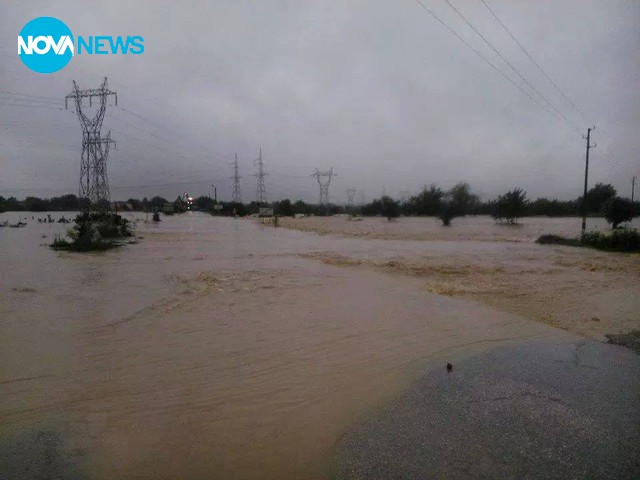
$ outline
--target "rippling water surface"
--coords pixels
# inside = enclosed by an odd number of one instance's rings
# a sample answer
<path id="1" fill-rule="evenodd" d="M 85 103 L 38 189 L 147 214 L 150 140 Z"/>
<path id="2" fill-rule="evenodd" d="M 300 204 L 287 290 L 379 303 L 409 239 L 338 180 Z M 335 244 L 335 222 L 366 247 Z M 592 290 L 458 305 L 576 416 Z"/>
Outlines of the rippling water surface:
<path id="1" fill-rule="evenodd" d="M 194 213 L 164 218 L 160 224 L 145 223 L 137 213 L 140 243 L 97 254 L 58 253 L 44 246 L 68 226 L 33 222 L 23 229 L 0 228 L 0 443 L 27 465 L 44 448 L 58 470 L 83 478 L 323 478 L 325 456 L 349 424 L 398 393 L 426 368 L 500 343 L 558 334 L 549 328 L 475 303 L 425 292 L 418 280 L 364 269 L 347 269 L 325 264 L 308 254 L 332 252 L 356 258 L 389 258 L 405 254 L 451 256 L 470 248 L 484 258 L 504 251 L 505 243 L 409 242 L 337 238 L 257 225 L 250 220 L 233 220 Z M 6 445 L 24 445 L 18 454 Z M 0 221 L 20 214 L 0 214 Z"/>

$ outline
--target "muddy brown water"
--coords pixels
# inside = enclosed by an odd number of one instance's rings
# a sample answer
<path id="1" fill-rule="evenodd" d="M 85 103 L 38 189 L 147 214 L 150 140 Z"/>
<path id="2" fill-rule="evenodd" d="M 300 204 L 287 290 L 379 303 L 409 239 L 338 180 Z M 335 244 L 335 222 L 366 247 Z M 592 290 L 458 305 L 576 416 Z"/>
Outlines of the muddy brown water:
<path id="1" fill-rule="evenodd" d="M 14 456 L 7 461 L 37 464 L 39 434 L 57 439 L 52 450 L 57 466 L 77 473 L 79 478 L 323 478 L 325 456 L 349 425 L 399 393 L 426 370 L 497 345 L 534 339 L 564 337 L 572 335 L 475 302 L 429 293 L 419 279 L 364 269 L 341 268 L 313 257 L 328 252 L 360 259 L 431 256 L 449 258 L 466 253 L 487 261 L 504 253 L 505 244 L 490 242 L 409 242 L 337 238 L 257 225 L 252 222 L 191 213 L 164 218 L 160 224 L 144 223 L 138 213 L 137 233 L 143 237 L 138 244 L 98 254 L 59 253 L 42 246 L 68 226 L 30 221 L 26 228 L 0 230 L 0 447 Z M 25 216 L 12 213 L 0 215 L 0 221 Z"/>

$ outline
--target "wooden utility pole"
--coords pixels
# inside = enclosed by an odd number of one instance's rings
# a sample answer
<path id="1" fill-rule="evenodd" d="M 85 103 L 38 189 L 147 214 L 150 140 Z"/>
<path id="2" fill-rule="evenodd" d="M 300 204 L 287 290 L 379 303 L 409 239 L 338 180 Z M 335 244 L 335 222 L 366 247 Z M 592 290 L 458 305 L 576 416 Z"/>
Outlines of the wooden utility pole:
<path id="1" fill-rule="evenodd" d="M 585 169 L 584 186 L 584 190 L 582 202 L 582 211 L 583 215 L 582 220 L 582 226 L 581 230 L 584 235 L 586 228 L 587 204 L 588 175 L 589 163 L 589 151 L 591 148 L 595 148 L 598 144 L 590 145 L 590 134 L 592 130 L 595 130 L 595 126 L 592 128 L 588 128 L 586 137 L 582 137 L 586 139 L 586 156 Z"/>
<path id="2" fill-rule="evenodd" d="M 632 189 L 631 198 L 632 204 L 634 200 L 634 196 L 635 184 L 636 176 L 633 176 L 632 181 Z"/>

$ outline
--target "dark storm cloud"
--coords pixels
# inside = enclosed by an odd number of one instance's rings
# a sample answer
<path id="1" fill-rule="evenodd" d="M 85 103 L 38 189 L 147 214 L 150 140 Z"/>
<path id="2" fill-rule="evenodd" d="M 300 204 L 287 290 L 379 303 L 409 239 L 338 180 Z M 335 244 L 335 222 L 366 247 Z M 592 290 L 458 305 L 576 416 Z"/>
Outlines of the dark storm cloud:
<path id="1" fill-rule="evenodd" d="M 255 199 L 254 160 L 261 146 L 270 175 L 267 185 L 269 199 L 285 197 L 316 199 L 317 188 L 309 174 L 316 168 L 337 170 L 331 194 L 334 201 L 344 201 L 344 189 L 351 186 L 365 190 L 368 199 L 385 192 L 414 191 L 433 181 L 448 186 L 461 179 L 488 198 L 514 186 L 523 186 L 531 196 L 545 195 L 569 198 L 580 195 L 585 143 L 574 129 L 567 127 L 508 83 L 413 1 L 360 1 L 340 2 L 113 2 L 105 3 L 51 2 L 3 3 L 0 19 L 0 90 L 62 99 L 76 79 L 82 88 L 96 87 L 106 74 L 111 88 L 118 91 L 120 108 L 109 108 L 103 130 L 110 128 L 119 148 L 110 155 L 109 169 L 113 198 L 159 194 L 173 198 L 186 189 L 195 194 L 210 193 L 209 183 L 218 183 L 221 196 L 229 197 L 231 171 L 227 163 L 239 153 L 244 200 Z M 585 112 L 587 120 L 572 108 L 516 46 L 479 0 L 457 0 L 452 2 L 568 120 L 582 130 L 597 124 L 590 180 L 612 183 L 625 195 L 630 188 L 630 176 L 639 173 L 640 71 L 640 3 L 609 1 L 487 2 L 569 97 Z M 56 194 L 76 190 L 79 162 L 80 126 L 72 113 L 9 100 L 10 96 L 0 94 L 0 194 Z M 139 56 L 76 56 L 68 67 L 53 75 L 39 75 L 25 68 L 15 54 L 17 33 L 28 20 L 47 14 L 62 19 L 75 34 L 144 35 L 145 53 Z M 442 0 L 423 0 L 425 4 L 533 96 L 527 87 Z M 185 184 L 130 189 L 124 187 L 175 183 Z"/>

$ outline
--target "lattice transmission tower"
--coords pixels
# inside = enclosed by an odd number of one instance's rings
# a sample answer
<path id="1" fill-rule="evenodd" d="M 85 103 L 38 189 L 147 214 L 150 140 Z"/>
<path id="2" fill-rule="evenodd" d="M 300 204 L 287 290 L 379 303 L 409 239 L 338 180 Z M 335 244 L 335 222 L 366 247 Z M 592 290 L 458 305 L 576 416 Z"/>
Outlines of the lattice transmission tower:
<path id="1" fill-rule="evenodd" d="M 347 207 L 350 209 L 354 207 L 355 193 L 356 195 L 357 189 L 353 187 L 351 188 L 346 189 L 347 197 Z"/>
<path id="2" fill-rule="evenodd" d="M 236 153 L 235 159 L 231 166 L 234 170 L 234 174 L 232 178 L 234 182 L 232 194 L 232 201 L 235 203 L 242 203 L 241 189 L 240 184 L 240 178 L 243 178 L 239 174 L 239 170 L 237 154 Z"/>
<path id="3" fill-rule="evenodd" d="M 333 168 L 326 172 L 321 172 L 316 168 L 314 173 L 310 176 L 316 177 L 320 189 L 319 204 L 323 207 L 327 207 L 329 203 L 329 188 L 332 178 L 338 175 L 333 172 Z"/>
<path id="4" fill-rule="evenodd" d="M 258 180 L 257 185 L 257 195 L 256 193 L 257 202 L 261 205 L 267 202 L 265 182 L 265 178 L 269 175 L 264 169 L 264 166 L 261 147 L 260 149 L 259 158 L 254 161 L 254 163 L 258 168 L 258 172 L 253 176 L 256 176 Z"/>
<path id="5" fill-rule="evenodd" d="M 65 108 L 67 108 L 69 99 L 74 99 L 76 112 L 82 128 L 82 144 L 81 167 L 79 185 L 79 195 L 83 208 L 110 209 L 110 195 L 107 171 L 107 161 L 111 144 L 115 145 L 115 141 L 111 139 L 111 131 L 107 133 L 106 137 L 101 137 L 101 129 L 107 106 L 107 100 L 110 95 L 115 95 L 115 102 L 117 106 L 117 93 L 108 89 L 106 76 L 101 86 L 97 89 L 80 90 L 77 83 L 73 80 L 73 91 L 65 97 Z M 98 98 L 98 108 L 93 118 L 89 118 L 83 111 L 83 99 L 88 98 L 90 108 L 94 97 Z"/>

